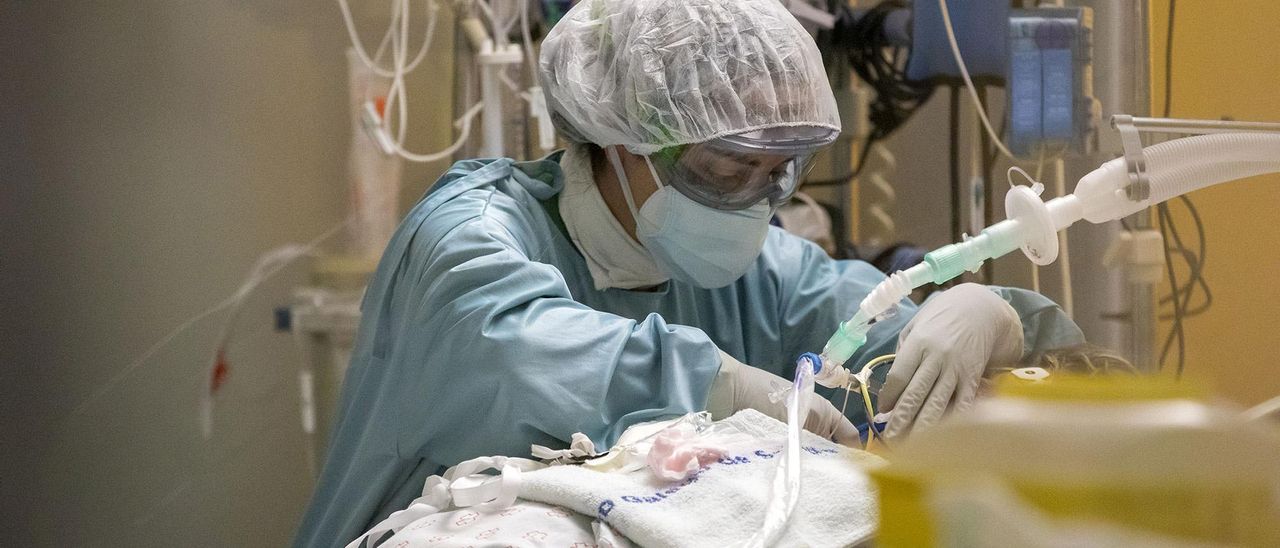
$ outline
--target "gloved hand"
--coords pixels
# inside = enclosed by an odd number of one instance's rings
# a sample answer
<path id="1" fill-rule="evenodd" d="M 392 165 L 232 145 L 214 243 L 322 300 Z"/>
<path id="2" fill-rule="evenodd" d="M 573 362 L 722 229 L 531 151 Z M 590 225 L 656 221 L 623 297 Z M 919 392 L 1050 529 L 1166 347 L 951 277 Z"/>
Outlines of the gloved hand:
<path id="1" fill-rule="evenodd" d="M 786 400 L 770 401 L 770 394 L 788 388 L 792 383 L 781 377 L 760 369 L 743 364 L 721 351 L 722 365 L 712 385 L 707 406 L 714 419 L 723 419 L 740 410 L 750 408 L 783 422 L 787 420 Z M 802 426 L 808 431 L 846 446 L 856 447 L 860 445 L 859 433 L 849 420 L 838 411 L 830 401 L 814 393 L 809 400 L 809 413 Z"/>
<path id="2" fill-rule="evenodd" d="M 878 406 L 882 411 L 893 408 L 885 435 L 890 439 L 904 435 L 913 428 L 927 427 L 935 423 L 951 408 L 962 409 L 971 406 L 987 365 L 1010 364 L 1020 358 L 1023 350 L 1023 335 L 1021 322 L 1016 312 L 1006 301 L 984 286 L 973 284 L 962 284 L 937 295 L 926 303 L 900 333 L 897 353 L 879 396 Z"/>

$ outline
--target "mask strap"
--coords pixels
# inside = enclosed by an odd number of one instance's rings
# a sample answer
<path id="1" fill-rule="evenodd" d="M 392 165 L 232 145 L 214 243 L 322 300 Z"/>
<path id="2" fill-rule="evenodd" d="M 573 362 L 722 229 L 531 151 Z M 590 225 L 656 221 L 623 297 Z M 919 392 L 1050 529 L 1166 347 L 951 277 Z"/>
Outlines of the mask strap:
<path id="1" fill-rule="evenodd" d="M 648 155 L 644 157 L 647 166 L 656 185 L 660 191 L 664 186 L 653 165 Z"/>
<path id="2" fill-rule="evenodd" d="M 636 218 L 638 210 L 634 202 L 630 187 L 628 178 L 622 165 L 615 147 L 610 146 L 605 148 L 606 155 L 612 165 L 633 218 Z"/>

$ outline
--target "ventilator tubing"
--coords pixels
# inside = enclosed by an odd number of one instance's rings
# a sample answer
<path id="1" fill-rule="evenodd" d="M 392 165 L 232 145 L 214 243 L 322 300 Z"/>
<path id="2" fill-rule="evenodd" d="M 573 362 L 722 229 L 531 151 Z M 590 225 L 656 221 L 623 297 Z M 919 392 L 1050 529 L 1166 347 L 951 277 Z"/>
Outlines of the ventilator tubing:
<path id="1" fill-rule="evenodd" d="M 882 319 L 915 289 L 930 283 L 941 284 L 967 271 L 975 271 L 988 259 L 1001 256 L 1019 248 L 1024 221 L 1010 219 L 984 229 L 980 234 L 961 243 L 948 245 L 926 254 L 923 263 L 891 275 L 877 286 L 861 303 L 858 311 L 849 321 L 841 323 L 837 331 L 826 344 L 822 353 L 822 369 L 815 378 L 818 383 L 830 387 L 848 385 L 848 372 L 841 367 L 865 341 L 873 320 Z"/>
<path id="2" fill-rule="evenodd" d="M 1256 133 L 1223 133 L 1182 138 L 1144 148 L 1150 186 L 1149 198 L 1138 201 L 1129 200 L 1124 190 L 1130 182 L 1124 158 L 1109 161 L 1080 180 L 1073 194 L 1050 202 L 1069 199 L 1079 202 L 1080 216 L 1093 223 L 1101 223 L 1119 219 L 1170 199 L 1202 188 L 1247 177 L 1280 171 L 1280 135 Z"/>
<path id="3" fill-rule="evenodd" d="M 1095 224 L 1117 220 L 1181 195 L 1216 184 L 1267 173 L 1280 172 L 1280 135 L 1256 133 L 1226 133 L 1182 138 L 1144 148 L 1149 188 L 1147 199 L 1130 200 L 1127 189 L 1133 183 L 1124 157 L 1109 161 L 1079 180 L 1074 193 L 1045 202 L 1039 200 L 1038 191 L 1025 186 L 1014 186 L 1006 197 L 1006 214 L 1009 218 L 985 229 L 977 236 L 939 248 L 927 254 L 923 263 L 892 275 L 876 287 L 861 303 L 857 312 L 849 321 L 842 323 L 823 348 L 821 370 L 814 378 L 820 385 L 831 387 L 849 386 L 850 373 L 841 366 L 864 344 L 873 320 L 882 317 L 915 289 L 928 283 L 941 284 L 967 272 L 976 272 L 984 262 L 1021 248 L 1030 260 L 1040 265 L 1050 264 L 1056 259 L 1058 251 L 1057 233 L 1083 218 Z"/>

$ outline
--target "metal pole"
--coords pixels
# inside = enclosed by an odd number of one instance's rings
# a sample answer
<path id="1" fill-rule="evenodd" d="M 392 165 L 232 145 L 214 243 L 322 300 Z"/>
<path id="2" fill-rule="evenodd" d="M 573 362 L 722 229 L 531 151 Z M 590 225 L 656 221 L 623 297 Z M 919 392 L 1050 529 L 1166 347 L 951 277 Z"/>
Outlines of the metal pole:
<path id="1" fill-rule="evenodd" d="M 503 100 L 502 85 L 498 75 L 503 66 L 496 63 L 481 63 L 481 89 L 483 106 L 482 121 L 482 132 L 483 138 L 480 156 L 487 158 L 500 158 L 504 156 L 504 143 L 505 139 L 503 121 Z"/>
<path id="2" fill-rule="evenodd" d="M 1129 352 L 1134 364 L 1147 371 L 1155 371 L 1158 366 L 1155 355 L 1156 323 L 1154 285 L 1143 281 L 1129 280 L 1129 317 L 1130 321 Z M 1132 37 L 1134 41 L 1131 67 L 1134 80 L 1133 114 L 1143 116 L 1150 115 L 1150 91 L 1149 6 L 1147 0 L 1132 2 L 1135 27 Z M 1147 209 L 1134 215 L 1129 221 L 1136 231 L 1149 229 L 1153 226 L 1151 209 Z"/>
<path id="3" fill-rule="evenodd" d="M 1132 117 L 1132 125 L 1141 132 L 1192 134 L 1231 133 L 1275 133 L 1280 132 L 1280 123 L 1239 121 L 1229 120 L 1200 120 L 1165 118 Z"/>

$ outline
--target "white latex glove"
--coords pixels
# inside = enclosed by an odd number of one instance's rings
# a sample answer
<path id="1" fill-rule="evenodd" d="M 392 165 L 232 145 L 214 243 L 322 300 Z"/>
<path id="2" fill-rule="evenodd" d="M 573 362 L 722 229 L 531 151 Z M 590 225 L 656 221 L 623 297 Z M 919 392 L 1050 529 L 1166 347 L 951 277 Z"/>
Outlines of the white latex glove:
<path id="1" fill-rule="evenodd" d="M 722 365 L 713 383 L 708 400 L 707 409 L 715 420 L 723 419 L 740 410 L 750 408 L 783 422 L 787 421 L 787 411 L 784 398 L 774 402 L 770 400 L 770 394 L 790 387 L 792 383 L 781 377 L 760 369 L 743 364 L 721 351 Z M 805 429 L 826 439 L 831 439 L 840 444 L 853 447 L 860 446 L 859 433 L 849 420 L 837 410 L 831 402 L 814 393 L 809 400 L 809 413 L 803 425 Z"/>
<path id="2" fill-rule="evenodd" d="M 1016 311 L 1003 299 L 986 287 L 975 284 L 962 284 L 937 295 L 926 303 L 900 333 L 897 353 L 879 396 L 878 405 L 881 410 L 893 409 L 886 430 L 886 437 L 892 438 L 904 435 L 914 428 L 924 428 L 936 423 L 948 410 L 971 407 L 987 366 L 998 364 L 1011 364 L 1021 357 L 1023 349 L 1022 325 Z"/>

